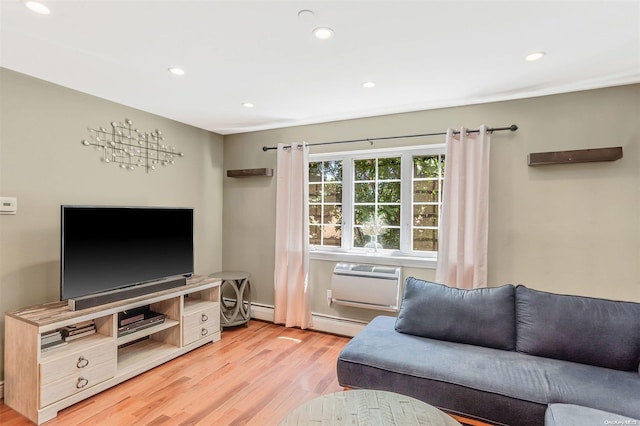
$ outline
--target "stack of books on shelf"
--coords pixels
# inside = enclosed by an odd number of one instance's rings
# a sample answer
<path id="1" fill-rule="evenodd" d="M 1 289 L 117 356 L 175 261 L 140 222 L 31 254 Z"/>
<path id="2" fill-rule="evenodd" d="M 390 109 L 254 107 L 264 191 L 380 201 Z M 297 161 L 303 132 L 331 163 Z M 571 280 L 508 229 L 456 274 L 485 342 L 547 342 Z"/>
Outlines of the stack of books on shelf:
<path id="1" fill-rule="evenodd" d="M 62 328 L 61 331 L 63 339 L 67 342 L 84 337 L 88 335 L 96 333 L 96 327 L 92 319 L 87 321 L 68 326 Z"/>
<path id="2" fill-rule="evenodd" d="M 67 344 L 62 335 L 61 330 L 55 330 L 48 332 L 41 334 L 41 351 L 44 352 Z"/>

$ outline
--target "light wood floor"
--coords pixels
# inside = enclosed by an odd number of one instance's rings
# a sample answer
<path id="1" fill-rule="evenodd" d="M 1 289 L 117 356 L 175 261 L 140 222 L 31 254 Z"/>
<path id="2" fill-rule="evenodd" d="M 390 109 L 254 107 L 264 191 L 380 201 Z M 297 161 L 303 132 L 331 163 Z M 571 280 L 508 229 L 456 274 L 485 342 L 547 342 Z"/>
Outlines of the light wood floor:
<path id="1" fill-rule="evenodd" d="M 276 424 L 297 406 L 320 395 L 342 390 L 336 380 L 336 362 L 338 354 L 349 338 L 309 331 L 290 329 L 264 322 L 252 320 L 248 328 L 242 327 L 224 330 L 220 342 L 202 347 L 62 411 L 46 426 L 71 425 L 270 425 Z M 31 423 L 26 419 L 0 402 L 0 424 L 4 426 L 23 426 Z"/>

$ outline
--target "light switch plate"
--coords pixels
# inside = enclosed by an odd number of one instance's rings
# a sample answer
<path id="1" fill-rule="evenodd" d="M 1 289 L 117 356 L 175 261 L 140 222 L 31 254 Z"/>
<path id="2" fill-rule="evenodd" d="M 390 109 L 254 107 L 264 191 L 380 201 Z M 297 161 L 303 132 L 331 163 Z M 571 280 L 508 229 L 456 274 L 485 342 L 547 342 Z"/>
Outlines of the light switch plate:
<path id="1" fill-rule="evenodd" d="M 0 197 L 0 214 L 16 214 L 17 212 L 17 198 L 15 197 Z"/>

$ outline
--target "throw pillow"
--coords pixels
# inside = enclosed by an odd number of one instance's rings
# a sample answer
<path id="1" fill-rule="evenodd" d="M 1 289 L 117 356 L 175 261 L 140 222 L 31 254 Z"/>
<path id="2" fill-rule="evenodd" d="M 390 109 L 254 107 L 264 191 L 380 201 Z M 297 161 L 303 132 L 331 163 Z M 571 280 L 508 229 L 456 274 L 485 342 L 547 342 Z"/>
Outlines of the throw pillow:
<path id="1" fill-rule="evenodd" d="M 533 290 L 519 285 L 516 290 L 517 350 L 524 353 L 626 371 L 637 371 L 640 358 L 640 303 L 614 301 L 610 300 L 578 296 L 562 295 Z"/>
<path id="2" fill-rule="evenodd" d="M 507 350 L 515 350 L 515 288 L 512 284 L 499 287 L 468 290 L 450 287 L 410 277 L 406 279 L 403 299 L 395 327 L 396 331 L 429 338 L 469 344 Z"/>

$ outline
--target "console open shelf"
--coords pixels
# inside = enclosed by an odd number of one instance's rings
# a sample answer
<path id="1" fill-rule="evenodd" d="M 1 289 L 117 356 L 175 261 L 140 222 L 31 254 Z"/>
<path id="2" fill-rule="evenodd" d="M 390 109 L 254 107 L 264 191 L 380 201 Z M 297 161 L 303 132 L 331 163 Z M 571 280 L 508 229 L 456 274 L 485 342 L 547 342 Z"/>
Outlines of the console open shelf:
<path id="1" fill-rule="evenodd" d="M 147 339 L 140 342 L 118 349 L 117 368 L 118 374 L 125 374 L 132 371 L 136 371 L 144 367 L 155 360 L 168 358 L 178 349 L 174 346 L 150 339 Z"/>
<path id="2" fill-rule="evenodd" d="M 63 409 L 205 344 L 220 340 L 219 280 L 214 278 L 193 277 L 188 280 L 187 285 L 73 312 L 66 302 L 54 302 L 5 313 L 5 370 L 4 401 L 6 405 L 19 412 L 35 423 L 40 424 L 56 417 L 58 411 Z M 165 315 L 164 322 L 118 337 L 118 313 L 138 308 L 148 306 L 151 310 Z M 63 328 L 93 321 L 95 333 L 84 336 L 43 352 L 40 346 Z"/>
<path id="3" fill-rule="evenodd" d="M 165 319 L 163 323 L 156 325 L 151 326 L 140 330 L 117 338 L 117 345 L 119 346 L 139 339 L 170 328 L 178 326 L 181 322 L 169 319 Z"/>

